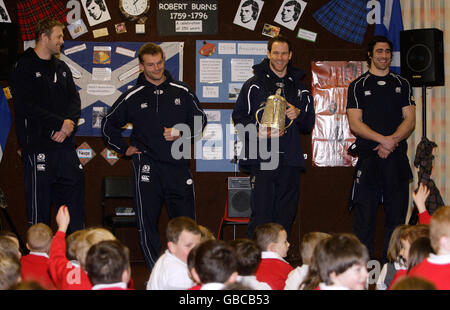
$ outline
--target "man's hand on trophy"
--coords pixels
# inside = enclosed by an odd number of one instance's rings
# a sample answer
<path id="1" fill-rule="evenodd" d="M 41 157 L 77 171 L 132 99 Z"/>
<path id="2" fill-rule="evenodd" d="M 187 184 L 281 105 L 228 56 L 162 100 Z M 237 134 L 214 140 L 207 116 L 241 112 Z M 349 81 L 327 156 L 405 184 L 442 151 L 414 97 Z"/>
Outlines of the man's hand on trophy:
<path id="1" fill-rule="evenodd" d="M 259 138 L 273 138 L 282 136 L 285 132 L 284 130 L 280 132 L 278 128 L 273 128 L 265 126 L 259 126 L 258 135 Z"/>
<path id="2" fill-rule="evenodd" d="M 286 109 L 286 116 L 291 120 L 293 120 L 297 118 L 300 112 L 300 109 L 296 108 L 296 107 L 289 103 L 287 103 L 288 107 L 288 109 Z"/>

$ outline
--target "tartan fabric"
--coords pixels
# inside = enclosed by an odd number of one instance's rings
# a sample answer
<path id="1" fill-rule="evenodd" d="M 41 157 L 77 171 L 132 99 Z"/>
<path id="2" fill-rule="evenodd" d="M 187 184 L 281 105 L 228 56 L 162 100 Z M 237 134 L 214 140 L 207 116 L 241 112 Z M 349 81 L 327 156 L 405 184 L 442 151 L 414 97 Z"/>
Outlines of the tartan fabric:
<path id="1" fill-rule="evenodd" d="M 414 163 L 414 166 L 419 169 L 418 172 L 418 184 L 423 183 L 430 190 L 430 194 L 425 202 L 428 212 L 432 215 L 439 207 L 444 206 L 444 202 L 441 196 L 440 192 L 435 183 L 431 178 L 431 172 L 432 174 L 434 156 L 432 153 L 434 148 L 438 146 L 436 143 L 427 139 L 426 137 L 423 137 L 417 147 L 416 152 Z"/>
<path id="2" fill-rule="evenodd" d="M 353 43 L 362 44 L 366 32 L 367 24 L 366 15 L 367 17 L 367 11 L 366 7 L 367 1 L 357 0 L 333 0 L 322 7 L 313 14 L 314 19 L 323 27 L 327 30 L 340 38 Z"/>
<path id="3" fill-rule="evenodd" d="M 58 20 L 63 23 L 66 23 L 67 10 L 65 1 L 61 0 L 21 0 L 17 2 L 17 14 L 21 32 L 22 40 L 26 41 L 35 39 L 35 32 L 34 34 L 36 23 L 43 19 L 50 17 Z"/>

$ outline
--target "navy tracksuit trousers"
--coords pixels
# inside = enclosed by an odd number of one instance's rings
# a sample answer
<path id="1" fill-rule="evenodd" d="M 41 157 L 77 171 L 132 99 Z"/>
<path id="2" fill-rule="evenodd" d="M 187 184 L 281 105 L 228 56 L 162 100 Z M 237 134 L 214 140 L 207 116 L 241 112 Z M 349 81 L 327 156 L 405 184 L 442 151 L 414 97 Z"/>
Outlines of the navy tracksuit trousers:
<path id="1" fill-rule="evenodd" d="M 69 233 L 85 228 L 85 181 L 83 168 L 74 149 L 57 149 L 51 151 L 32 153 L 23 152 L 22 156 L 24 164 L 24 177 L 28 223 L 30 226 L 39 223 L 51 224 L 51 205 L 58 209 L 62 204 L 68 207 L 70 215 Z"/>
<path id="2" fill-rule="evenodd" d="M 134 189 L 134 206 L 138 222 L 138 228 L 141 247 L 147 264 L 151 270 L 159 257 L 161 245 L 158 229 L 158 223 L 162 206 L 165 203 L 169 217 L 187 216 L 195 220 L 195 205 L 194 188 L 192 176 L 188 165 L 179 165 L 152 160 L 146 154 L 136 154 L 132 156 Z"/>

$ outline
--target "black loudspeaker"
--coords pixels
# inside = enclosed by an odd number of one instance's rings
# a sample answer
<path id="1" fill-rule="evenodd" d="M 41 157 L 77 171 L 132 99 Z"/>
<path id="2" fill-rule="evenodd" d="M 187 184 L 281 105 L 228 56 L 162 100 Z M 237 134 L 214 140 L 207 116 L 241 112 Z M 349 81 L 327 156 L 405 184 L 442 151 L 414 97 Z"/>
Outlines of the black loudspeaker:
<path id="1" fill-rule="evenodd" d="M 10 72 L 14 64 L 17 59 L 18 43 L 18 25 L 14 23 L 0 23 L 0 80 L 7 80 Z"/>
<path id="2" fill-rule="evenodd" d="M 251 210 L 250 203 L 250 196 L 251 190 L 250 181 L 250 177 L 228 177 L 228 217 L 250 217 Z"/>
<path id="3" fill-rule="evenodd" d="M 427 29 L 418 29 L 402 31 L 400 33 L 401 65 L 401 72 L 402 76 L 409 80 L 412 87 L 433 86 L 442 86 L 445 84 L 444 63 L 444 54 L 443 33 L 440 29 L 431 28 Z"/>

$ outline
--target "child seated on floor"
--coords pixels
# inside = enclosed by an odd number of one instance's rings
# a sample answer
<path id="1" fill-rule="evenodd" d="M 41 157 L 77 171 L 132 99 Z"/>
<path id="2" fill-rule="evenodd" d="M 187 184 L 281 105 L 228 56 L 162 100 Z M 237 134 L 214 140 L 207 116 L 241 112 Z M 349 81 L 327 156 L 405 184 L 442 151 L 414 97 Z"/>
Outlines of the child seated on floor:
<path id="1" fill-rule="evenodd" d="M 21 271 L 22 281 L 36 281 L 42 286 L 47 289 L 53 289 L 55 286 L 50 277 L 48 266 L 48 262 L 49 258 L 48 254 L 53 236 L 53 232 L 49 226 L 43 223 L 39 223 L 31 226 L 27 231 L 27 241 L 26 246 L 30 253 L 21 257 Z"/>
<path id="2" fill-rule="evenodd" d="M 20 261 L 16 254 L 11 255 L 11 254 L 0 252 L 0 290 L 6 290 L 10 289 L 15 285 L 21 282 L 21 268 Z"/>
<path id="3" fill-rule="evenodd" d="M 237 282 L 244 286 L 249 287 L 254 290 L 270 290 L 272 289 L 268 283 L 257 281 L 255 274 L 261 260 L 261 250 L 258 246 L 253 240 L 243 238 L 241 239 L 237 239 L 230 242 L 231 247 L 233 248 L 236 254 L 238 275 Z"/>
<path id="4" fill-rule="evenodd" d="M 129 259 L 129 249 L 117 240 L 109 240 L 107 241 L 102 241 L 90 247 L 86 257 L 86 270 L 93 285 L 92 290 L 126 290 L 131 277 L 131 271 Z"/>
<path id="5" fill-rule="evenodd" d="M 411 225 L 406 228 L 401 232 L 400 239 L 401 247 L 400 251 L 400 255 L 407 269 L 401 269 L 397 271 L 394 275 L 393 279 L 390 284 L 389 289 L 391 288 L 393 284 L 408 273 L 409 259 L 409 253 L 411 245 L 413 242 L 422 237 L 428 237 L 429 233 L 429 225 L 423 224 L 416 225 Z"/>
<path id="6" fill-rule="evenodd" d="M 78 242 L 75 251 L 75 255 L 79 265 L 71 263 L 66 256 L 66 233 L 70 220 L 69 212 L 67 206 L 61 206 L 58 211 L 56 217 L 56 222 L 58 226 L 58 230 L 53 239 L 50 247 L 49 262 L 48 261 L 50 275 L 57 288 L 63 290 L 89 290 L 93 287 L 85 270 L 85 261 L 87 252 L 91 246 L 101 241 L 108 240 L 114 240 L 116 239 L 112 233 L 105 229 L 101 228 L 95 228 L 87 229 Z"/>
<path id="7" fill-rule="evenodd" d="M 410 270 L 408 274 L 410 276 L 421 277 L 433 283 L 438 290 L 450 290 L 450 208 L 446 206 L 437 209 L 433 214 L 429 225 L 430 227 L 430 235 L 429 233 L 432 248 L 436 254 L 430 254 L 428 258 L 427 258 Z"/>
<path id="8" fill-rule="evenodd" d="M 369 257 L 367 248 L 361 243 L 357 237 L 352 234 L 344 233 L 340 233 L 331 236 L 318 244 L 315 251 L 317 268 L 322 281 L 316 289 L 321 290 L 362 290 L 366 289 L 368 273 L 366 265 L 368 261 Z"/>
<path id="9" fill-rule="evenodd" d="M 410 225 L 403 224 L 396 227 L 391 235 L 391 238 L 388 246 L 387 255 L 387 262 L 383 266 L 379 277 L 378 277 L 376 286 L 377 290 L 387 290 L 391 283 L 396 273 L 400 270 L 407 270 L 408 267 L 406 265 L 404 259 L 400 254 L 400 251 L 402 247 L 400 237 L 402 233 Z"/>
<path id="10" fill-rule="evenodd" d="M 302 289 L 301 285 L 305 279 L 307 275 L 312 261 L 314 250 L 316 246 L 320 241 L 325 239 L 331 236 L 330 234 L 319 232 L 311 232 L 304 235 L 300 247 L 300 253 L 302 260 L 303 264 L 297 267 L 289 273 L 287 280 L 286 279 L 284 290 L 295 290 Z"/>
<path id="11" fill-rule="evenodd" d="M 266 223 L 256 227 L 254 234 L 254 239 L 256 243 L 262 250 L 261 261 L 256 272 L 256 277 L 258 281 L 268 283 L 273 290 L 284 290 L 286 280 L 289 274 L 294 268 L 282 258 L 286 258 L 289 247 L 289 243 L 287 240 L 287 232 L 281 225 L 274 223 Z"/>
<path id="12" fill-rule="evenodd" d="M 162 256 L 157 261 L 152 270 L 147 286 L 147 290 L 182 290 L 190 288 L 195 284 L 188 275 L 187 258 L 189 253 L 192 248 L 200 243 L 201 237 L 201 232 L 196 222 L 188 217 L 177 217 L 170 220 L 167 226 L 166 234 L 168 241 L 167 246 L 168 248 Z"/>
<path id="13" fill-rule="evenodd" d="M 201 286 L 200 290 L 220 290 L 229 284 L 235 283 L 238 275 L 237 270 L 237 266 L 236 255 L 230 245 L 221 240 L 208 240 L 200 244 L 196 250 L 194 268 L 192 274 L 196 282 L 200 284 Z"/>
<path id="14" fill-rule="evenodd" d="M 17 256 L 16 257 L 20 260 L 22 256 L 20 249 L 19 239 L 18 239 L 17 235 L 12 232 L 8 231 L 0 231 L 0 253 Z"/>

